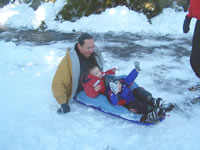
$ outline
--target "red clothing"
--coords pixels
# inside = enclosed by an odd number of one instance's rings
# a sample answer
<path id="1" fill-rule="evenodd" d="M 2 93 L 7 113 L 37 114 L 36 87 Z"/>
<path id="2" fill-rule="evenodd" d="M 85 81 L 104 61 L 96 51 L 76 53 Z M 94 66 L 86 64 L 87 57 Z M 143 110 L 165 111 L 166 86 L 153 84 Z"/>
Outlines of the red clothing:
<path id="1" fill-rule="evenodd" d="M 95 97 L 99 94 L 102 93 L 100 94 L 104 94 L 105 92 L 105 88 L 104 81 L 101 79 L 91 74 L 90 74 L 86 77 L 88 78 L 84 81 L 86 82 L 82 82 L 83 87 L 85 92 L 88 97 Z M 98 86 L 96 85 L 100 85 L 101 87 L 102 88 L 98 91 L 95 91 L 94 87 Z"/>
<path id="2" fill-rule="evenodd" d="M 115 75 L 115 72 L 111 69 L 109 70 L 105 71 L 107 72 L 102 72 L 102 73 L 107 75 L 111 74 Z"/>
<path id="3" fill-rule="evenodd" d="M 188 11 L 188 16 L 187 14 L 188 17 L 197 18 L 199 21 L 200 19 L 200 0 L 190 0 L 190 7 Z"/>
<path id="4" fill-rule="evenodd" d="M 95 97 L 99 94 L 105 94 L 105 90 L 104 77 L 102 78 L 101 79 L 91 74 L 89 74 L 86 79 L 82 78 L 81 83 L 87 96 L 90 97 Z M 111 70 L 109 70 L 105 72 L 101 72 L 104 74 L 114 74 L 116 73 Z M 95 91 L 94 88 L 98 85 L 102 86 L 100 87 L 102 88 L 98 91 Z"/>

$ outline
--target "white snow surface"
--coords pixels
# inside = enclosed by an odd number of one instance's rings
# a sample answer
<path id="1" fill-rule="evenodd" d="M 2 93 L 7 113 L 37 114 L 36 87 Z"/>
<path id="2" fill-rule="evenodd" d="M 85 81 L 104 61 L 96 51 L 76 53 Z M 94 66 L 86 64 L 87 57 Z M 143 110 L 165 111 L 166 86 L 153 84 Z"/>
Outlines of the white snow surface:
<path id="1" fill-rule="evenodd" d="M 70 46 L 72 48 L 74 43 L 58 42 L 47 45 L 39 46 L 29 43 L 24 43 L 18 44 L 1 40 L 0 43 L 0 92 L 0 149 L 3 150 L 100 150 L 153 150 L 157 149 L 162 150 L 199 150 L 200 127 L 200 112 L 199 105 L 193 106 L 186 114 L 179 112 L 171 112 L 169 117 L 159 124 L 152 126 L 143 126 L 131 123 L 109 116 L 97 111 L 79 104 L 75 102 L 71 102 L 71 112 L 64 115 L 58 115 L 56 112 L 59 106 L 56 102 L 52 95 L 51 86 L 52 79 L 59 62 L 65 54 L 65 49 Z M 64 0 L 59 0 L 56 4 L 48 3 L 44 3 L 35 11 L 26 4 L 10 4 L 0 9 L 0 24 L 3 25 L 20 29 L 25 27 L 27 28 L 36 29 L 42 20 L 45 20 L 49 29 L 64 32 L 70 32 L 74 29 L 78 31 L 96 32 L 103 33 L 110 31 L 117 32 L 125 32 L 155 34 L 171 34 L 174 36 L 185 37 L 191 40 L 192 32 L 187 35 L 182 35 L 182 24 L 186 13 L 182 12 L 177 12 L 169 8 L 165 9 L 163 13 L 153 19 L 151 26 L 144 15 L 128 10 L 128 8 L 120 6 L 116 8 L 108 9 L 100 15 L 92 15 L 88 17 L 84 17 L 73 23 L 66 21 L 62 23 L 57 22 L 51 19 L 62 7 Z M 188 84 L 194 84 L 198 81 L 191 69 L 189 63 L 189 57 L 183 57 L 180 62 L 175 61 L 174 57 L 170 55 L 168 51 L 157 50 L 151 55 L 146 55 L 140 61 L 142 70 L 136 82 L 146 88 L 156 97 L 160 96 L 167 101 L 181 103 L 191 93 L 187 91 Z M 177 93 L 177 89 L 171 89 L 169 93 L 153 82 L 154 77 L 154 72 L 158 71 L 159 66 L 172 68 L 167 72 L 163 71 L 166 81 L 175 81 L 179 79 L 192 82 L 185 85 L 181 93 Z M 106 69 L 117 65 L 119 69 L 118 74 L 127 74 L 133 68 L 133 60 L 138 59 L 134 57 L 127 61 L 114 58 L 107 52 L 103 52 L 106 62 Z M 145 39 L 140 41 L 136 41 L 144 46 L 161 45 L 167 45 L 171 43 L 162 43 L 158 41 Z M 193 31 L 194 21 L 190 26 Z M 104 43 L 97 43 L 100 48 Z M 116 46 L 114 42 L 113 46 Z"/>

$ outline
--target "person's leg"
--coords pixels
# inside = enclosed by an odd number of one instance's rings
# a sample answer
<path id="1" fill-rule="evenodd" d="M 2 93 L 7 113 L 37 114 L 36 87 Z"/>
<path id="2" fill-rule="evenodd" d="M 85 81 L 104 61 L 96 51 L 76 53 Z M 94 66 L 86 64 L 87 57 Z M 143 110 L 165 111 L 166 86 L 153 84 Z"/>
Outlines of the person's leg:
<path id="1" fill-rule="evenodd" d="M 143 101 L 150 101 L 152 98 L 152 94 L 144 89 L 145 88 L 139 87 L 135 88 L 134 87 L 132 94 L 133 92 L 133 96 L 137 99 Z"/>
<path id="2" fill-rule="evenodd" d="M 163 102 L 161 98 L 153 98 L 152 94 L 143 88 L 141 87 L 137 87 L 139 88 L 135 88 L 133 91 L 133 95 L 136 99 L 147 102 L 148 103 L 155 107 L 160 107 L 161 103 Z"/>
<path id="3" fill-rule="evenodd" d="M 135 82 L 133 82 L 129 88 L 132 92 L 134 89 L 139 87 L 137 83 Z"/>
<path id="4" fill-rule="evenodd" d="M 199 19 L 196 23 L 196 24 L 193 37 L 192 46 L 192 50 L 190 58 L 190 63 L 193 70 L 198 78 L 200 78 L 200 21 Z"/>
<path id="5" fill-rule="evenodd" d="M 143 114 L 140 120 L 142 122 L 150 123 L 154 123 L 159 122 L 160 117 L 159 114 L 159 113 L 156 107 L 154 107 L 148 103 L 144 101 L 138 100 L 137 99 L 132 101 L 127 105 L 125 105 L 126 108 L 130 110 L 134 109 L 135 110 L 131 112 L 135 112 L 139 114 Z"/>
<path id="6" fill-rule="evenodd" d="M 132 101 L 128 104 L 124 106 L 129 110 L 134 109 L 136 113 L 143 114 L 145 114 L 153 111 L 154 109 L 154 107 L 144 101 L 141 101 L 136 99 Z"/>

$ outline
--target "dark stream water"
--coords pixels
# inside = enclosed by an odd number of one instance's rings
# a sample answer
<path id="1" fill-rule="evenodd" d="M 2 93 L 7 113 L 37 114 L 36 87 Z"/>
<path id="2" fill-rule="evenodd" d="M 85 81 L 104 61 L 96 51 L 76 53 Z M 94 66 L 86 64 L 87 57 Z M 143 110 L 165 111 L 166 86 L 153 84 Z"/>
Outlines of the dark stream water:
<path id="1" fill-rule="evenodd" d="M 191 39 L 169 35 L 149 34 L 137 34 L 124 32 L 120 33 L 107 32 L 109 33 L 91 33 L 96 42 L 106 43 L 100 48 L 104 51 L 108 51 L 113 54 L 114 57 L 122 57 L 126 58 L 130 56 L 130 54 L 134 53 L 138 53 L 139 57 L 143 53 L 152 53 L 156 49 L 164 49 L 173 51 L 173 55 L 175 55 L 179 58 L 183 56 L 190 56 L 190 51 L 186 48 L 191 47 Z M 20 30 L 2 27 L 0 27 L 0 40 L 3 40 L 7 42 L 11 41 L 17 44 L 29 42 L 35 45 L 46 45 L 50 44 L 54 42 L 62 41 L 66 41 L 74 44 L 81 33 L 76 32 L 70 33 L 63 33 L 52 31 L 47 31 L 25 30 Z M 160 44 L 154 45 L 144 46 L 144 41 L 154 42 L 158 41 Z M 163 43 L 168 43 L 170 44 L 162 44 Z M 138 40 L 140 42 L 134 42 Z"/>

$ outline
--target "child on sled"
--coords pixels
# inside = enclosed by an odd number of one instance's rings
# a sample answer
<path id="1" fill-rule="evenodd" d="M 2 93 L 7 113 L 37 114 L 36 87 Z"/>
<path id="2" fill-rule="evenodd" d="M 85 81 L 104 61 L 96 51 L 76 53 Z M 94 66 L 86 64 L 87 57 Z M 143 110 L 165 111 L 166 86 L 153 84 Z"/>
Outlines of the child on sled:
<path id="1" fill-rule="evenodd" d="M 140 87 L 135 86 L 132 91 L 131 85 L 135 84 L 133 83 L 138 74 L 139 69 L 139 65 L 129 73 L 128 76 L 124 77 L 125 78 L 120 78 L 114 75 L 116 70 L 116 68 L 114 68 L 104 73 L 100 71 L 100 69 L 96 66 L 91 66 L 86 75 L 82 77 L 81 81 L 83 86 L 84 90 L 89 97 L 96 97 L 99 93 L 103 94 L 107 96 L 111 104 L 116 105 L 121 105 L 125 107 L 131 111 L 132 112 L 142 114 L 141 122 L 148 122 L 152 123 L 159 122 L 160 118 L 164 116 L 167 109 L 162 107 L 162 102 L 163 102 L 161 98 L 156 98 L 158 99 L 153 98 L 151 93 L 150 93 L 143 88 L 141 87 Z"/>

